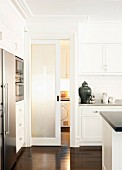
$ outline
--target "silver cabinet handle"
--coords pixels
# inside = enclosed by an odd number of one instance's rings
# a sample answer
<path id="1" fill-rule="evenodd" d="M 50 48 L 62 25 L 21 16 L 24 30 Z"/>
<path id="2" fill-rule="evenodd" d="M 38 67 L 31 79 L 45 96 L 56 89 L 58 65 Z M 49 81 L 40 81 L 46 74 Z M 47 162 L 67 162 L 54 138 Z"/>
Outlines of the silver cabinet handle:
<path id="1" fill-rule="evenodd" d="M 21 124 L 20 122 L 19 126 L 23 125 Z"/>
<path id="2" fill-rule="evenodd" d="M 105 65 L 105 71 L 107 71 L 107 65 Z"/>
<path id="3" fill-rule="evenodd" d="M 9 110 L 8 106 L 9 108 L 8 103 L 8 83 L 7 83 L 3 85 L 4 90 L 3 91 L 3 96 L 4 100 L 3 98 L 4 102 L 4 106 L 5 120 L 5 134 L 9 134 Z"/>
<path id="4" fill-rule="evenodd" d="M 99 113 L 99 111 L 93 111 L 93 113 Z"/>
<path id="5" fill-rule="evenodd" d="M 20 136 L 19 140 L 21 141 L 22 139 Z"/>
<path id="6" fill-rule="evenodd" d="M 107 71 L 107 65 L 104 65 L 104 71 Z"/>

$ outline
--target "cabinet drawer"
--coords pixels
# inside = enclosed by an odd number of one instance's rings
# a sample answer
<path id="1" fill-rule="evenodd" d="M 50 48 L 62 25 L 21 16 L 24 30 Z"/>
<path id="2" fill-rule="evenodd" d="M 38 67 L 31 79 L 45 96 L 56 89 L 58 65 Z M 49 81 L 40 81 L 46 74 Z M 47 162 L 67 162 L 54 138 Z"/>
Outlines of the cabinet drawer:
<path id="1" fill-rule="evenodd" d="M 23 130 L 21 129 L 24 129 L 24 117 L 19 118 L 21 119 L 17 119 L 16 128 L 16 132 L 18 133 Z"/>
<path id="2" fill-rule="evenodd" d="M 100 116 L 99 112 L 100 112 L 98 108 L 94 109 L 96 108 L 91 109 L 93 108 L 82 108 L 81 110 L 81 114 L 85 116 L 85 115 L 88 116 L 86 115 L 93 116 Z"/>
<path id="3" fill-rule="evenodd" d="M 24 128 L 22 132 L 21 130 L 21 133 L 18 133 L 16 137 L 17 137 L 16 142 L 17 140 L 16 147 L 16 151 L 18 152 L 23 145 L 24 143 Z"/>
<path id="4" fill-rule="evenodd" d="M 24 105 L 22 104 L 18 105 L 16 105 L 16 112 L 17 116 L 24 116 Z"/>

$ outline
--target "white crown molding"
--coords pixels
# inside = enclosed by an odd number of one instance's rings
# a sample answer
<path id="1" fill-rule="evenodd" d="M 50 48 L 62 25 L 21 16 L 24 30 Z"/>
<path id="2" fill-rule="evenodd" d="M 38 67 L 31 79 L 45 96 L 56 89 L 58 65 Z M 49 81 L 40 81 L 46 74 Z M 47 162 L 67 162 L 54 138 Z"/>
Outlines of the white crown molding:
<path id="1" fill-rule="evenodd" d="M 33 15 L 30 9 L 25 1 L 26 0 L 11 0 L 11 1 L 16 7 L 21 14 L 25 19 L 28 19 L 33 16 Z"/>
<path id="2" fill-rule="evenodd" d="M 72 32 L 66 33 L 68 32 L 63 32 L 59 34 L 60 33 L 56 33 L 48 32 L 42 34 L 38 33 L 34 33 L 30 32 L 29 34 L 31 38 L 31 39 L 36 40 L 44 39 L 44 40 L 48 39 L 46 40 L 53 39 L 57 40 L 61 39 L 65 39 L 69 40 L 73 33 Z"/>
<path id="3" fill-rule="evenodd" d="M 122 21 L 94 21 L 90 20 L 90 22 L 86 23 L 88 27 L 89 24 L 89 28 L 90 30 L 92 26 L 93 27 L 102 29 L 109 28 L 107 29 L 112 28 L 116 28 L 114 29 L 118 28 L 122 28 Z M 84 26 L 84 23 L 80 23 L 80 26 Z"/>
<path id="4" fill-rule="evenodd" d="M 47 23 L 52 22 L 74 22 L 72 23 L 77 22 L 75 23 L 80 22 L 85 23 L 88 22 L 89 18 L 89 16 L 87 15 L 38 15 L 40 16 L 36 15 L 33 15 L 28 5 L 25 0 L 11 0 L 11 1 L 16 7 L 23 17 L 28 20 L 28 22 L 34 23 L 38 23 L 42 22 L 45 23 L 49 22 Z"/>
<path id="5" fill-rule="evenodd" d="M 66 23 L 80 23 L 80 22 L 84 23 L 88 22 L 89 18 L 89 16 L 87 15 L 45 15 L 37 16 L 35 15 L 31 17 L 30 18 L 28 21 L 30 23 L 53 23 L 51 22 L 57 23 L 61 22 Z"/>

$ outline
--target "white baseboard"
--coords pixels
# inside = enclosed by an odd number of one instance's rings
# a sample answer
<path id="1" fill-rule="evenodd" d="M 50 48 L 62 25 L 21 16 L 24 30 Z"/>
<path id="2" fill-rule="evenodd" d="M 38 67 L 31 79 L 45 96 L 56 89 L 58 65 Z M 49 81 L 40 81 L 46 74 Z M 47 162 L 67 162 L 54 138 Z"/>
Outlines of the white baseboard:
<path id="1" fill-rule="evenodd" d="M 94 142 L 88 141 L 90 142 L 82 141 L 81 141 L 79 145 L 82 146 L 102 146 L 102 142 Z"/>

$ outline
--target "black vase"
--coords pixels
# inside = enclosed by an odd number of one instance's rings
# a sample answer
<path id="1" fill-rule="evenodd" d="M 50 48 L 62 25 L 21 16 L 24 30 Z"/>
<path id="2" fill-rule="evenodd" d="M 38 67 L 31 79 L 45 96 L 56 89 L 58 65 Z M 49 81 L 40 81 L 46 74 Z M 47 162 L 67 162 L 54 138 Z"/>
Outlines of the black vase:
<path id="1" fill-rule="evenodd" d="M 82 84 L 82 86 L 78 89 L 79 95 L 81 99 L 81 103 L 83 104 L 87 104 L 90 103 L 91 95 L 91 89 L 92 88 L 88 87 L 88 83 L 84 81 Z"/>

